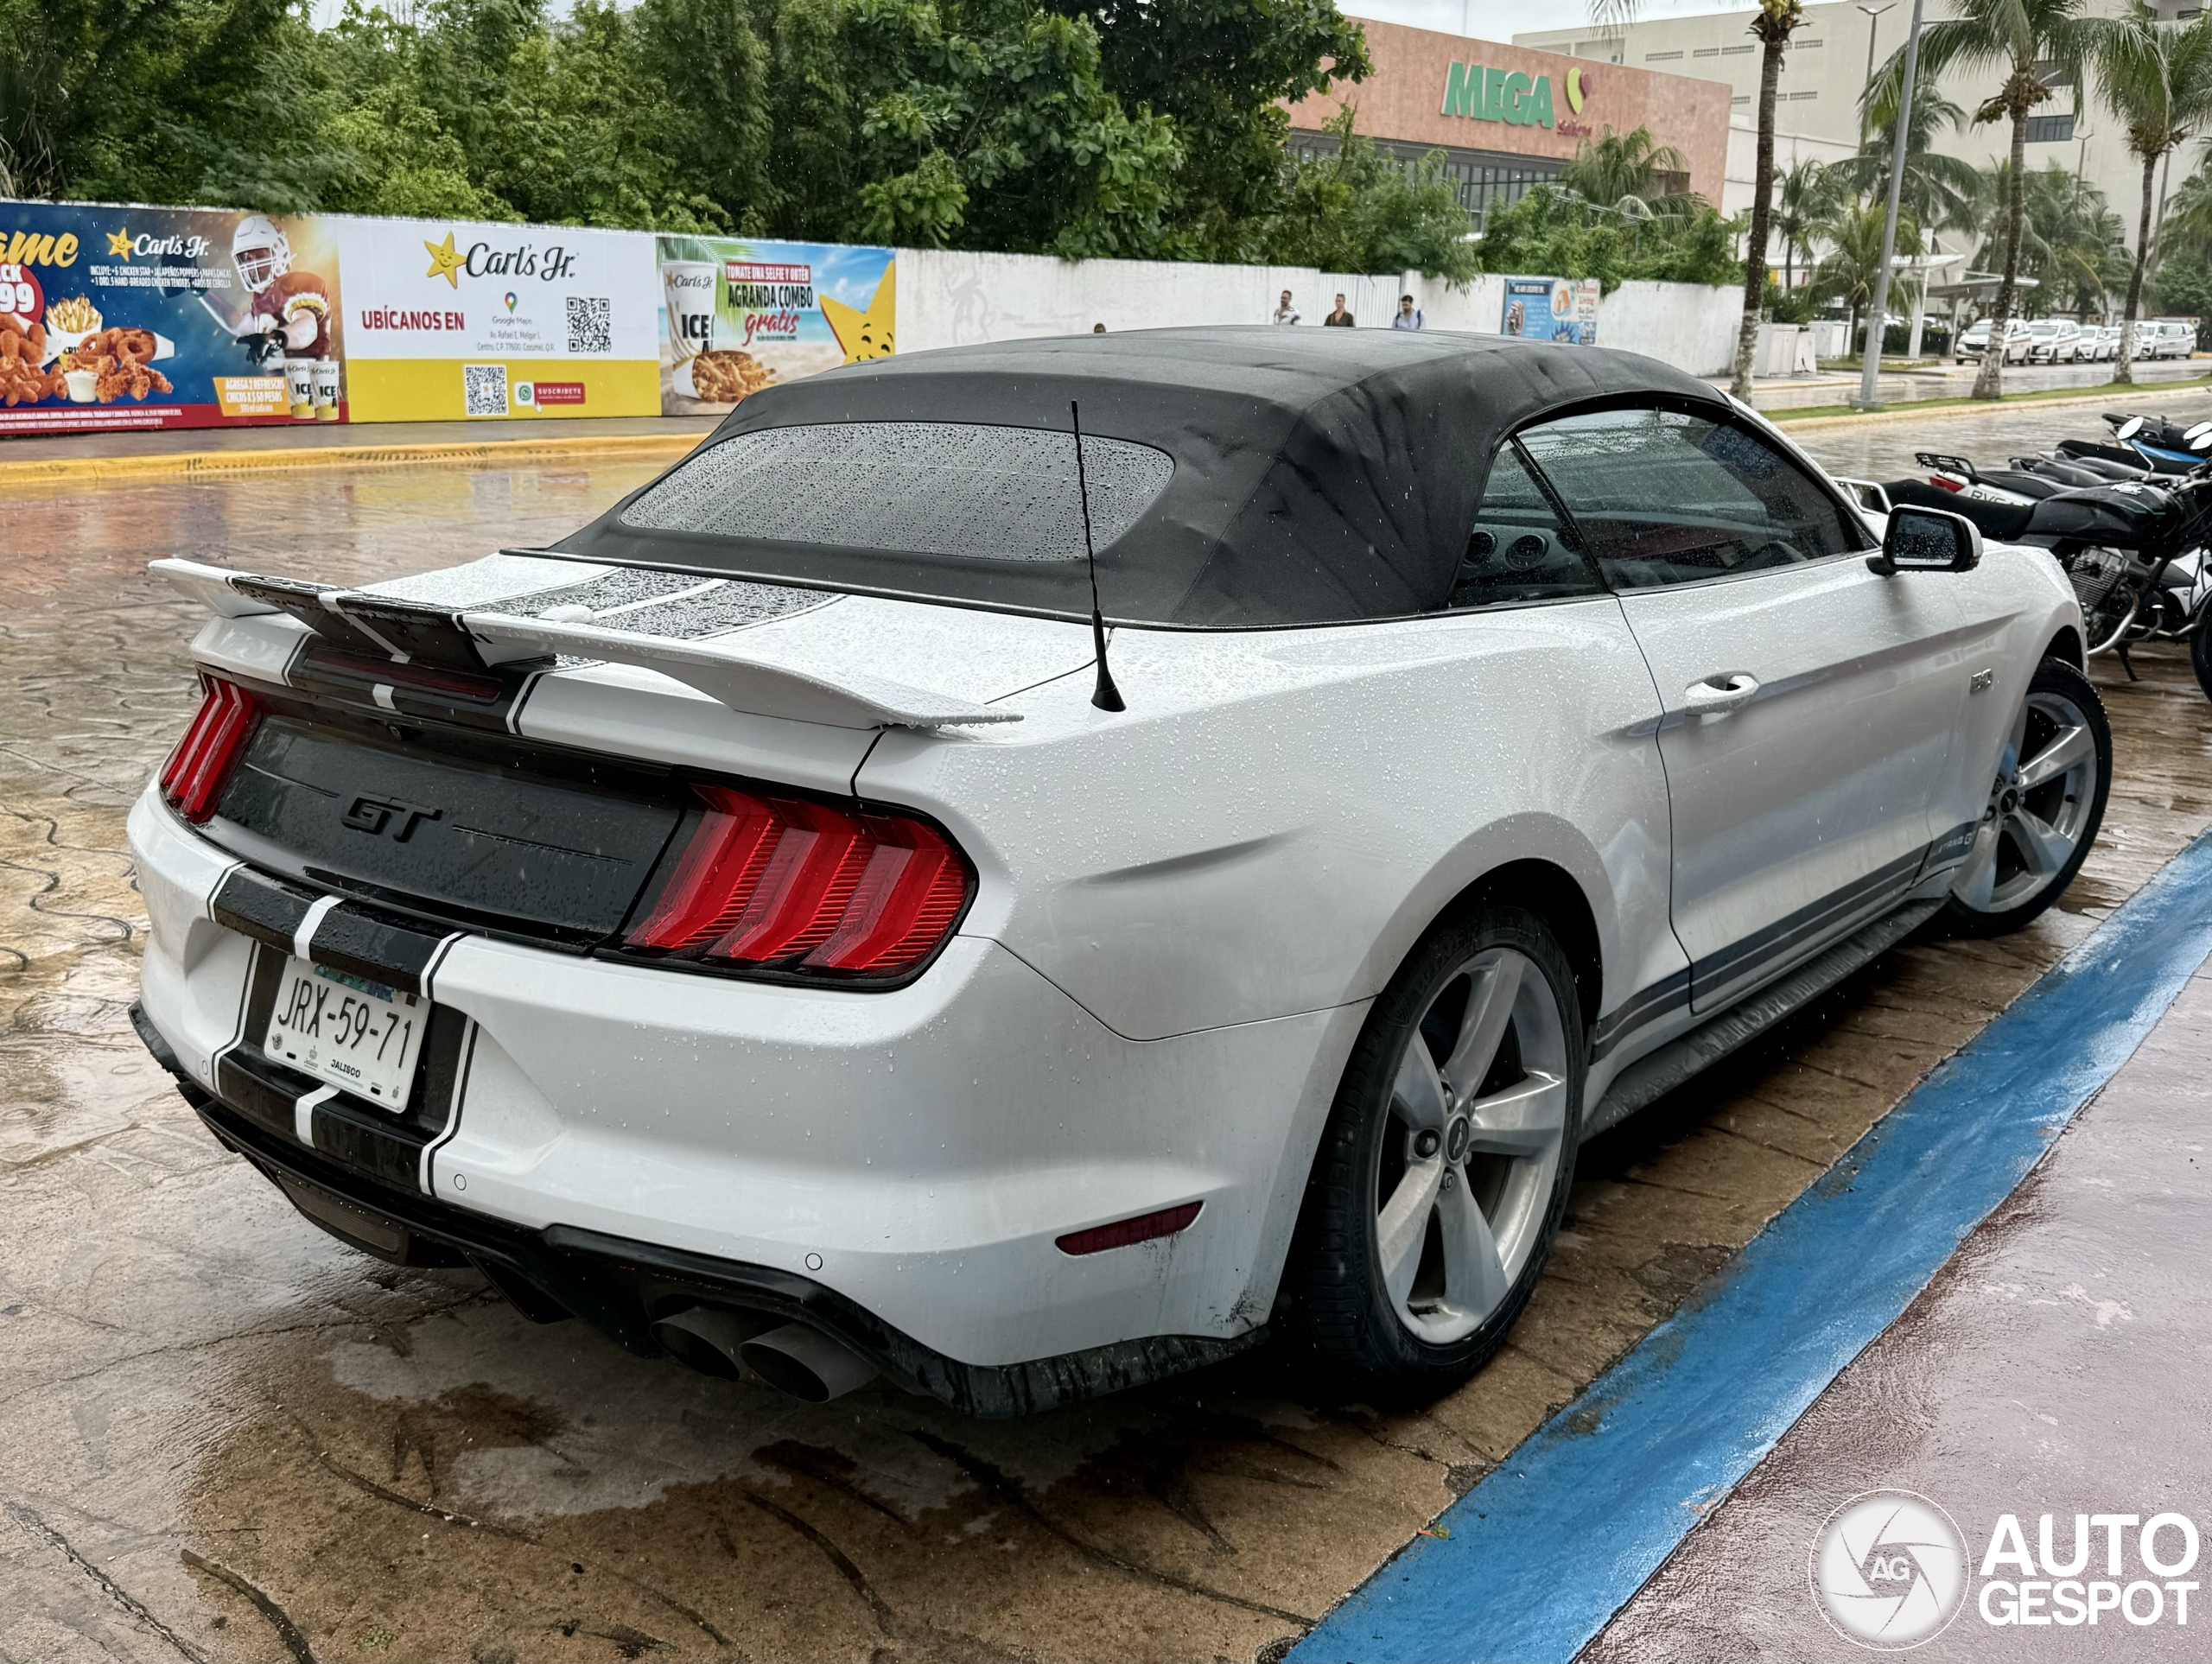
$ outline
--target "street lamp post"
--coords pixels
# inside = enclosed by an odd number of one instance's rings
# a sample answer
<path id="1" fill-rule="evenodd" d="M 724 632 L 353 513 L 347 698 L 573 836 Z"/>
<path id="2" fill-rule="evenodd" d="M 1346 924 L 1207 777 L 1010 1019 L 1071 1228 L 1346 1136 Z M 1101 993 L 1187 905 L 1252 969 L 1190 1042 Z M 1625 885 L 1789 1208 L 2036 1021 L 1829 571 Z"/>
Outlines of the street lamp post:
<path id="1" fill-rule="evenodd" d="M 1880 257 L 1871 309 L 1859 393 L 1853 402 L 1860 410 L 1880 410 L 1877 387 L 1907 146 L 1916 76 L 1917 54 L 1922 29 L 1923 0 L 1915 0 L 1905 51 L 1901 91 L 1892 143 L 1892 156 Z"/>
<path id="2" fill-rule="evenodd" d="M 1870 18 L 1868 54 L 1866 80 L 1871 84 L 1873 74 L 1876 58 L 1876 41 L 1878 17 L 1895 6 L 1897 0 L 1887 0 L 1887 3 L 1878 6 L 1858 4 L 1854 7 Z"/>

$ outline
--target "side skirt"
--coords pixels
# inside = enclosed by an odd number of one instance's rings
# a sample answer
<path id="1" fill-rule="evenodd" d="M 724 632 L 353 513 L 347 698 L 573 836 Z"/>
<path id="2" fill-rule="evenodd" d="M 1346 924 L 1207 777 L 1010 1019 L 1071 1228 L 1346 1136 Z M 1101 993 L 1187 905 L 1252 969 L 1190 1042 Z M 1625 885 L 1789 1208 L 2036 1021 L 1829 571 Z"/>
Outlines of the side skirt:
<path id="1" fill-rule="evenodd" d="M 1904 938 L 1944 905 L 1942 898 L 1911 903 L 1861 929 L 1779 981 L 1628 1066 L 1585 1117 L 1584 1139 L 1605 1132 L 1687 1082 L 1834 987 Z"/>

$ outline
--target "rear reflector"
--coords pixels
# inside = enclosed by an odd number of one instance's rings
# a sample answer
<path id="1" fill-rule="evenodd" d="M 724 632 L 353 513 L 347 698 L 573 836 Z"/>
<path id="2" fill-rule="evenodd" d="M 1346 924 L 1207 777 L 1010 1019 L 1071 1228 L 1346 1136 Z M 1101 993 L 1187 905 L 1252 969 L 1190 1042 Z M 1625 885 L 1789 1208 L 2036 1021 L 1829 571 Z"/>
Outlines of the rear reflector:
<path id="1" fill-rule="evenodd" d="M 159 783 L 165 802 L 189 823 L 202 824 L 213 816 L 224 787 L 258 723 L 264 708 L 253 695 L 227 681 L 207 677 L 204 703 L 161 771 Z"/>
<path id="2" fill-rule="evenodd" d="M 926 958 L 950 932 L 970 892 L 967 867 L 932 827 L 903 816 L 852 813 L 810 800 L 758 796 L 725 786 L 700 784 L 692 788 L 704 809 L 648 914 L 625 937 L 626 947 L 702 962 L 882 976 L 896 975 Z"/>
<path id="3" fill-rule="evenodd" d="M 1135 1217 L 1061 1235 L 1056 1239 L 1058 1247 L 1067 1254 L 1079 1256 L 1177 1234 L 1188 1227 L 1199 1215 L 1203 1204 L 1194 1201 Z"/>

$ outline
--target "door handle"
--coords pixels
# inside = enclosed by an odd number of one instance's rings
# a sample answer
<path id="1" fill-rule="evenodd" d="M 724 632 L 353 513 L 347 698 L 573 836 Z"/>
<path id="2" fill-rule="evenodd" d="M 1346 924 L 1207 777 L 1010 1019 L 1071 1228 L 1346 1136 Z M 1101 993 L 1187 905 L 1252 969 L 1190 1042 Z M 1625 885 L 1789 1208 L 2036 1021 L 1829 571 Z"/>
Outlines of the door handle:
<path id="1" fill-rule="evenodd" d="M 1760 683 L 1747 672 L 1717 673 L 1689 686 L 1684 694 L 1685 709 L 1690 715 L 1713 717 L 1725 716 L 1751 702 L 1759 691 Z"/>

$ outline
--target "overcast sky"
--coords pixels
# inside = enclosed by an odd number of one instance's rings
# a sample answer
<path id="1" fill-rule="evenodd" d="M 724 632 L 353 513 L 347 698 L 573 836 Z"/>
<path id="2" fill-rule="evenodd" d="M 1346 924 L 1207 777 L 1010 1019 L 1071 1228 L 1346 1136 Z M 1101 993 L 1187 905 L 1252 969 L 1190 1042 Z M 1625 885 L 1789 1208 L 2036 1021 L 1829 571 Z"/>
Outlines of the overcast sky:
<path id="1" fill-rule="evenodd" d="M 1528 0 L 1338 0 L 1339 9 L 1346 14 L 1509 42 L 1516 31 L 1568 27 L 1589 16 L 1588 0 L 1547 0 L 1534 5 Z M 1756 0 L 1642 0 L 1637 14 L 1643 18 L 1753 10 Z"/>

